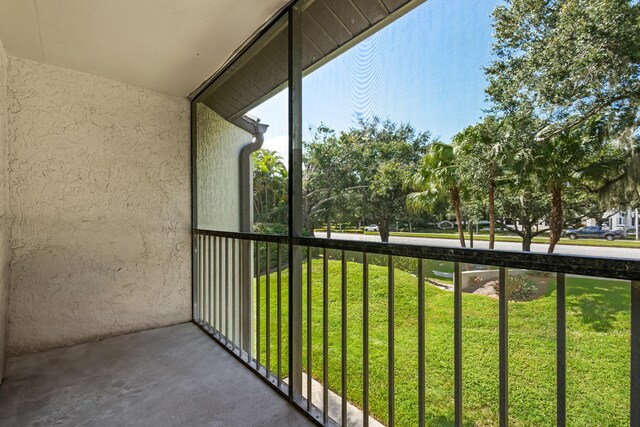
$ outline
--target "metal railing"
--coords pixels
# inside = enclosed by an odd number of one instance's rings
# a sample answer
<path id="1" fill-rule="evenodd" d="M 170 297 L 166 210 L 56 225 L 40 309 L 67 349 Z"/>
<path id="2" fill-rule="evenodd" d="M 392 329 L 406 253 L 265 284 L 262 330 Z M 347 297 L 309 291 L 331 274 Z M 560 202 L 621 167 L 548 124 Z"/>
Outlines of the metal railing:
<path id="1" fill-rule="evenodd" d="M 350 408 L 348 362 L 351 349 L 348 338 L 350 322 L 362 323 L 361 364 L 361 392 L 358 396 L 358 404 L 363 414 L 361 424 L 368 427 L 371 401 L 370 317 L 372 300 L 379 307 L 379 295 L 374 298 L 370 292 L 370 265 L 386 264 L 387 274 L 386 282 L 387 390 L 386 425 L 396 425 L 396 327 L 395 317 L 397 260 L 414 260 L 416 312 L 417 338 L 417 395 L 415 425 L 426 426 L 426 310 L 425 292 L 427 276 L 424 266 L 425 259 L 452 263 L 453 327 L 453 424 L 463 426 L 463 272 L 465 263 L 497 267 L 498 297 L 498 333 L 499 385 L 498 419 L 501 426 L 509 425 L 509 296 L 505 293 L 510 269 L 523 269 L 555 274 L 556 294 L 556 388 L 556 425 L 565 426 L 567 418 L 567 320 L 566 281 L 570 274 L 628 281 L 630 285 L 630 393 L 629 420 L 633 427 L 640 426 L 640 261 L 631 260 L 470 249 L 463 249 L 267 235 L 200 230 L 193 230 L 194 265 L 193 312 L 195 321 L 216 340 L 319 423 L 323 425 L 346 425 Z M 330 278 L 340 282 L 340 384 L 329 383 L 330 335 L 336 335 L 329 318 L 330 296 Z M 299 284 L 288 277 L 289 245 L 306 250 L 306 275 Z M 361 278 L 362 312 L 349 312 L 348 273 L 353 271 L 354 253 Z M 304 313 L 304 321 L 292 322 L 287 307 L 297 307 Z M 289 384 L 305 377 L 306 383 L 300 396 L 295 396 Z M 290 338 L 296 330 L 306 336 L 305 345 L 296 347 Z M 299 300 L 292 301 L 294 287 L 306 291 Z M 340 398 L 340 406 L 332 411 L 331 396 Z M 322 388 L 321 399 L 313 399 L 314 386 Z M 321 351 L 314 351 L 314 339 L 322 340 Z M 314 272 L 320 265 L 322 278 L 314 282 Z M 314 300 L 321 301 L 321 315 L 317 313 Z M 300 366 L 296 373 L 290 370 L 291 366 Z"/>

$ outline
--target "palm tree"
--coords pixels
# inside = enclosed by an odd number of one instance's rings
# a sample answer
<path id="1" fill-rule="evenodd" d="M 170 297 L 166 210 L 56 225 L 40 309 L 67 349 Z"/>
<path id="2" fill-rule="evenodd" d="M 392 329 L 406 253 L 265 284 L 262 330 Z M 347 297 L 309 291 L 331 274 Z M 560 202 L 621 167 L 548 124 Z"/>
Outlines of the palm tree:
<path id="1" fill-rule="evenodd" d="M 433 208 L 443 198 L 448 196 L 449 202 L 454 208 L 461 247 L 466 247 L 461 214 L 461 192 L 459 168 L 453 146 L 437 141 L 429 146 L 418 167 L 418 171 L 410 177 L 405 186 L 416 191 L 409 194 L 407 198 L 407 207 L 414 212 L 426 211 L 431 212 Z"/>
<path id="2" fill-rule="evenodd" d="M 256 218 L 260 221 L 272 222 L 278 220 L 277 216 L 277 212 L 280 202 L 286 198 L 287 182 L 287 178 L 288 174 L 282 158 L 277 152 L 264 149 L 260 149 L 253 154 L 253 176 L 254 194 Z"/>
<path id="3" fill-rule="evenodd" d="M 607 137 L 606 124 L 598 118 L 594 118 L 586 123 L 584 127 L 573 129 L 562 133 L 548 140 L 538 142 L 539 150 L 535 162 L 535 169 L 539 180 L 546 184 L 551 196 L 551 205 L 549 221 L 550 244 L 547 252 L 552 254 L 564 228 L 563 195 L 566 188 L 574 182 L 580 183 L 585 177 L 585 173 L 588 169 L 590 174 L 599 174 L 604 172 L 605 164 L 600 162 L 600 154 L 606 150 L 606 143 Z"/>
<path id="4" fill-rule="evenodd" d="M 505 141 L 503 137 L 503 121 L 488 115 L 482 122 L 468 127 L 454 137 L 453 141 L 455 153 L 458 158 L 468 182 L 471 186 L 478 184 L 482 187 L 486 188 L 488 200 L 489 232 L 489 249 L 494 249 L 495 241 L 495 226 L 496 222 L 495 201 L 498 175 L 503 159 L 503 154 L 505 150 Z"/>

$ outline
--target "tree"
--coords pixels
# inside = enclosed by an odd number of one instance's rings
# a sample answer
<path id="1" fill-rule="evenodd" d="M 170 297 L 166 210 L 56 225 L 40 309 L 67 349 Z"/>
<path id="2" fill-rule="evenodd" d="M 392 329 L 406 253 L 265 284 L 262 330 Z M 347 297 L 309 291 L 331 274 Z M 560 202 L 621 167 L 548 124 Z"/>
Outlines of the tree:
<path id="1" fill-rule="evenodd" d="M 496 8 L 493 14 L 495 35 L 493 50 L 496 60 L 485 70 L 490 83 L 487 92 L 499 111 L 510 112 L 531 105 L 542 121 L 536 133 L 537 140 L 547 140 L 580 126 L 594 116 L 604 116 L 619 135 L 630 128 L 637 129 L 640 103 L 640 4 L 634 0 L 507 0 L 505 4 Z"/>
<path id="2" fill-rule="evenodd" d="M 430 141 L 430 136 L 427 132 L 419 133 L 409 124 L 397 124 L 388 120 L 382 121 L 375 116 L 372 120 L 360 120 L 357 127 L 352 128 L 347 132 L 341 133 L 340 138 L 345 146 L 351 147 L 350 157 L 352 169 L 350 175 L 356 179 L 356 189 L 352 194 L 356 202 L 361 204 L 359 210 L 367 217 L 371 217 L 378 226 L 381 240 L 388 243 L 390 232 L 390 225 L 405 216 L 406 194 L 402 185 L 409 175 L 413 174 Z"/>
<path id="3" fill-rule="evenodd" d="M 551 198 L 549 253 L 553 251 L 563 229 L 563 191 L 579 177 L 587 179 L 585 171 L 603 169 L 597 160 L 605 150 L 615 150 L 615 144 L 625 152 L 624 161 L 617 175 L 601 179 L 596 190 L 603 195 L 623 192 L 630 187 L 638 190 L 640 180 L 637 131 L 640 123 L 640 7 L 637 1 L 621 0 L 511 0 L 494 11 L 495 42 L 493 51 L 496 59 L 486 71 L 489 82 L 488 92 L 495 113 L 507 118 L 528 116 L 529 171 L 537 174 L 539 183 L 548 189 Z M 604 128 L 610 138 L 608 142 L 602 137 Z"/>
<path id="4" fill-rule="evenodd" d="M 495 43 L 492 50 L 496 58 L 486 72 L 489 82 L 487 93 L 493 104 L 493 111 L 506 117 L 526 112 L 537 125 L 531 129 L 531 148 L 539 154 L 534 161 L 540 164 L 539 175 L 547 178 L 545 184 L 551 196 L 550 235 L 549 251 L 553 252 L 563 227 L 562 190 L 572 178 L 589 169 L 604 171 L 603 166 L 597 163 L 585 165 L 583 156 L 599 157 L 583 142 L 593 138 L 594 123 L 608 132 L 609 144 L 600 139 L 600 149 L 613 150 L 620 148 L 623 152 L 617 173 L 602 179 L 594 189 L 605 199 L 611 199 L 630 191 L 639 194 L 640 178 L 640 160 L 638 152 L 638 130 L 640 126 L 640 4 L 634 0 L 510 0 L 494 10 Z M 577 168 L 573 167 L 578 159 L 583 163 Z M 568 157 L 573 162 L 563 164 Z"/>
<path id="5" fill-rule="evenodd" d="M 353 199 L 356 195 L 358 184 L 354 171 L 352 158 L 353 148 L 350 144 L 346 144 L 344 138 L 336 136 L 335 132 L 322 124 L 316 130 L 312 140 L 304 143 L 303 200 L 303 227 L 309 234 L 313 235 L 314 224 L 319 218 L 323 218 L 327 224 L 327 237 L 330 238 L 332 221 L 336 216 L 340 216 L 349 207 L 353 207 Z"/>
<path id="6" fill-rule="evenodd" d="M 522 238 L 522 250 L 528 252 L 531 250 L 531 245 L 533 238 L 548 231 L 547 227 L 540 228 L 538 225 L 548 221 L 549 209 L 549 194 L 545 191 L 536 190 L 535 185 L 525 187 L 511 183 L 504 186 L 498 196 L 496 203 L 501 219 L 496 221 L 499 225 Z"/>
<path id="7" fill-rule="evenodd" d="M 454 146 L 437 141 L 429 145 L 427 152 L 421 160 L 417 171 L 406 182 L 406 187 L 416 190 L 407 197 L 407 204 L 410 209 L 416 211 L 430 211 L 442 198 L 447 197 L 455 213 L 460 243 L 461 247 L 466 247 L 461 212 L 462 171 L 456 158 Z"/>
<path id="8" fill-rule="evenodd" d="M 282 157 L 274 151 L 264 149 L 260 149 L 253 153 L 252 157 L 253 167 L 253 178 L 254 208 L 255 222 L 276 223 L 286 223 L 286 207 L 288 180 L 288 172 L 286 168 Z"/>
<path id="9" fill-rule="evenodd" d="M 494 116 L 486 116 L 481 123 L 468 127 L 454 137 L 453 141 L 461 176 L 465 181 L 465 185 L 468 189 L 475 188 L 479 190 L 473 194 L 483 194 L 486 190 L 489 221 L 489 249 L 494 249 L 496 216 L 495 205 L 495 194 L 500 171 L 504 160 L 504 153 L 507 146 L 503 129 L 503 122 Z"/>

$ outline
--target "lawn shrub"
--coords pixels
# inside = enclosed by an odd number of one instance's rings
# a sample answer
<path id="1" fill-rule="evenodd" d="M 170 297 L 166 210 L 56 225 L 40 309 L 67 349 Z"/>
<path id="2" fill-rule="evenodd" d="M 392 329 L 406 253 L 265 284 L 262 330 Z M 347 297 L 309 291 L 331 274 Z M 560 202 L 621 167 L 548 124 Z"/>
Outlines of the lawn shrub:
<path id="1" fill-rule="evenodd" d="M 538 289 L 532 281 L 524 276 L 509 276 L 507 280 L 507 291 L 509 296 L 509 300 L 514 301 L 524 301 L 530 298 L 535 292 Z M 500 295 L 501 291 L 499 281 L 494 286 L 495 291 Z"/>

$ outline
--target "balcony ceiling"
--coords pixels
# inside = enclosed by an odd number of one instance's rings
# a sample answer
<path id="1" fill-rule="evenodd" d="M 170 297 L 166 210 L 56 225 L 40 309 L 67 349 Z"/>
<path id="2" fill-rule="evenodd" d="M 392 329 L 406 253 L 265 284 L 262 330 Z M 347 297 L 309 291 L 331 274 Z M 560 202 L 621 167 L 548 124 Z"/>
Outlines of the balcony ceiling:
<path id="1" fill-rule="evenodd" d="M 0 38 L 9 54 L 39 62 L 82 71 L 171 94 L 187 96 L 218 69 L 236 49 L 288 1 L 284 0 L 20 0 L 0 0 Z"/>

